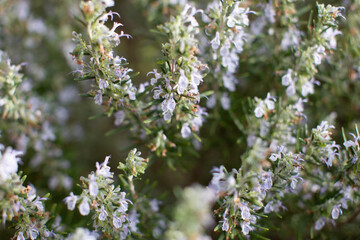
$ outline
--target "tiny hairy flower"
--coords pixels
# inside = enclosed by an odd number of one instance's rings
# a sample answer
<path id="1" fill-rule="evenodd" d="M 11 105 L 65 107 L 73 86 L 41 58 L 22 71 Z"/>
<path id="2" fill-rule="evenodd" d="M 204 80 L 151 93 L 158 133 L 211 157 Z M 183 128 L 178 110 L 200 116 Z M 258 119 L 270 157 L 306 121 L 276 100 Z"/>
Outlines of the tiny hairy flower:
<path id="1" fill-rule="evenodd" d="M 352 133 L 349 134 L 352 135 L 354 139 L 354 141 L 350 140 L 345 141 L 343 144 L 346 148 L 353 147 L 359 146 L 358 145 L 358 141 L 359 137 L 356 136 Z"/>
<path id="2" fill-rule="evenodd" d="M 125 119 L 125 112 L 123 111 L 118 111 L 114 114 L 115 120 L 114 122 L 115 126 L 120 126 L 123 122 Z"/>
<path id="3" fill-rule="evenodd" d="M 19 232 L 17 238 L 17 240 L 25 240 L 25 238 L 23 234 L 23 232 Z"/>
<path id="4" fill-rule="evenodd" d="M 247 205 L 247 204 L 240 203 L 239 206 L 239 207 L 241 211 L 241 215 L 242 219 L 246 220 L 250 220 L 251 219 L 251 215 L 250 210 Z"/>
<path id="5" fill-rule="evenodd" d="M 101 176 L 107 178 L 108 178 L 113 176 L 113 173 L 109 170 L 111 170 L 109 166 L 107 166 L 108 162 L 111 157 L 110 154 L 108 157 L 107 155 L 103 163 L 99 164 L 100 163 L 96 162 L 96 176 Z"/>
<path id="6" fill-rule="evenodd" d="M 107 218 L 108 214 L 105 209 L 103 204 L 101 207 L 101 208 L 99 216 L 99 220 L 102 221 L 103 221 Z"/>
<path id="7" fill-rule="evenodd" d="M 18 156 L 23 154 L 23 152 L 15 150 L 14 150 L 10 147 L 8 147 L 3 154 L 0 153 L 0 180 L 5 180 L 9 178 L 10 176 L 18 171 L 18 162 L 20 162 L 20 158 L 18 158 Z"/>
<path id="8" fill-rule="evenodd" d="M 285 86 L 289 86 L 293 81 L 292 77 L 293 73 L 292 69 L 288 69 L 287 73 L 282 77 L 282 85 Z"/>
<path id="9" fill-rule="evenodd" d="M 334 220 L 338 219 L 339 215 L 343 215 L 341 214 L 343 213 L 341 208 L 341 204 L 338 204 L 334 206 L 331 213 L 332 217 Z"/>
<path id="10" fill-rule="evenodd" d="M 33 240 L 37 239 L 37 238 L 39 234 L 39 232 L 34 226 L 32 227 L 28 230 L 28 234 L 31 240 Z"/>
<path id="11" fill-rule="evenodd" d="M 94 174 L 90 174 L 89 177 L 89 192 L 91 196 L 96 196 L 98 193 L 99 189 L 98 185 L 96 181 L 97 178 Z"/>
<path id="12" fill-rule="evenodd" d="M 72 234 L 65 239 L 68 240 L 96 240 L 98 236 L 97 235 L 96 233 L 91 232 L 87 229 L 83 228 L 76 228 L 75 233 Z"/>
<path id="13" fill-rule="evenodd" d="M 100 105 L 101 105 L 103 101 L 102 98 L 102 92 L 99 90 L 97 90 L 96 93 L 94 100 L 95 100 L 95 104 Z"/>
<path id="14" fill-rule="evenodd" d="M 243 221 L 241 224 L 242 232 L 245 236 L 249 234 L 249 232 L 253 230 L 253 227 L 251 227 L 250 222 L 251 221 Z"/>
<path id="15" fill-rule="evenodd" d="M 67 208 L 70 210 L 74 210 L 76 205 L 76 203 L 78 199 L 78 197 L 72 193 L 71 191 L 70 196 L 66 197 L 64 200 L 64 201 L 67 205 Z"/>
<path id="16" fill-rule="evenodd" d="M 115 228 L 121 228 L 123 223 L 125 222 L 125 216 L 123 215 L 120 216 L 122 217 L 118 217 L 116 214 L 116 213 L 117 212 L 113 213 L 113 224 Z"/>
<path id="17" fill-rule="evenodd" d="M 314 92 L 314 81 L 316 84 L 316 80 L 315 82 L 314 79 L 309 80 L 311 81 L 306 81 L 302 86 L 302 91 L 301 89 L 302 96 L 306 97 L 309 94 L 313 94 Z"/>
<path id="18" fill-rule="evenodd" d="M 327 220 L 323 217 L 320 217 L 315 223 L 315 227 L 314 225 L 315 230 L 319 231 L 320 230 L 325 226 L 326 221 L 324 220 Z"/>
<path id="19" fill-rule="evenodd" d="M 281 42 L 281 46 L 282 50 L 286 50 L 292 47 L 296 47 L 299 46 L 301 40 L 301 36 L 302 32 L 296 29 L 290 29 L 289 31 L 285 33 Z"/>
<path id="20" fill-rule="evenodd" d="M 215 50 L 219 48 L 220 44 L 220 39 L 219 32 L 216 32 L 215 38 L 211 41 L 211 47 Z"/>
<path id="21" fill-rule="evenodd" d="M 222 94 L 220 101 L 223 108 L 223 109 L 227 110 L 230 109 L 231 101 L 227 92 L 226 92 Z"/>
<path id="22" fill-rule="evenodd" d="M 178 94 L 183 94 L 187 88 L 187 87 L 189 83 L 188 79 L 185 75 L 185 73 L 183 69 L 180 69 L 180 73 L 181 75 L 178 81 L 178 83 L 177 90 Z"/>
<path id="23" fill-rule="evenodd" d="M 102 0 L 102 3 L 107 7 L 113 7 L 115 5 L 114 0 Z"/>
<path id="24" fill-rule="evenodd" d="M 182 126 L 181 133 L 181 134 L 183 138 L 187 138 L 191 136 L 191 128 L 190 128 L 188 123 L 186 123 Z"/>
<path id="25" fill-rule="evenodd" d="M 326 55 L 325 50 L 326 49 L 322 46 L 317 46 L 316 45 L 315 50 L 313 54 L 314 62 L 315 65 L 320 65 L 322 60 L 322 57 Z"/>
<path id="26" fill-rule="evenodd" d="M 89 214 L 90 212 L 89 199 L 86 197 L 84 197 L 79 207 L 79 211 L 81 215 L 85 216 Z"/>
<path id="27" fill-rule="evenodd" d="M 226 232 L 229 230 L 229 223 L 227 218 L 222 218 L 224 219 L 219 222 L 222 222 L 222 230 Z"/>
<path id="28" fill-rule="evenodd" d="M 150 79 L 150 83 L 151 85 L 155 85 L 157 82 L 157 81 L 161 76 L 161 74 L 157 72 L 157 69 L 155 69 L 151 72 L 149 72 L 148 71 L 147 76 L 150 74 L 154 74 L 154 77 Z"/>
<path id="29" fill-rule="evenodd" d="M 125 213 L 128 209 L 128 204 L 129 200 L 125 198 L 126 194 L 125 192 L 121 192 L 120 194 L 119 207 L 117 211 L 123 213 Z"/>
<path id="30" fill-rule="evenodd" d="M 102 90 L 106 89 L 107 87 L 108 89 L 109 84 L 107 80 L 103 79 L 100 79 L 99 82 L 99 88 Z"/>

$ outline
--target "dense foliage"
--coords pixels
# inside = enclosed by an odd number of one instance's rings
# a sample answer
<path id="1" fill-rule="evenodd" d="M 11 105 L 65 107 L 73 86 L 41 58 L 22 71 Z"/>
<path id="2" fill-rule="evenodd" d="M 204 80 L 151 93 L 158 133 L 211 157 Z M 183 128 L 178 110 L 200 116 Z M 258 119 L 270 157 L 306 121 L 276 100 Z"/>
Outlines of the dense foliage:
<path id="1" fill-rule="evenodd" d="M 55 1 L 0 0 L 0 171 L 0 187 L 1 239 L 178 239 L 201 240 L 212 239 L 357 239 L 360 235 L 360 144 L 357 124 L 360 117 L 360 4 L 358 0 L 331 1 L 281 0 L 227 0 L 199 1 L 177 0 L 144 0 L 122 1 L 107 0 Z"/>

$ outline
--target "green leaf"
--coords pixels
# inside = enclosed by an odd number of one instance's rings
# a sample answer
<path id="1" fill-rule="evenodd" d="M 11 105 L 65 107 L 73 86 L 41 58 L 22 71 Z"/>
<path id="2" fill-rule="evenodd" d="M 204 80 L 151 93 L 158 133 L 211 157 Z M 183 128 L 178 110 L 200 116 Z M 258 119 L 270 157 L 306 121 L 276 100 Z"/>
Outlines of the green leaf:
<path id="1" fill-rule="evenodd" d="M 87 119 L 92 120 L 97 119 L 103 117 L 107 116 L 106 115 L 105 113 L 100 113 L 102 114 L 93 115 L 95 116 L 91 116 Z"/>
<path id="2" fill-rule="evenodd" d="M 130 125 L 131 124 L 127 124 L 125 125 L 115 129 L 110 130 L 105 133 L 105 136 L 110 136 L 116 133 L 118 133 L 127 129 Z"/>
<path id="3" fill-rule="evenodd" d="M 73 79 L 76 81 L 82 81 L 95 79 L 95 76 L 84 76 L 86 77 L 81 77 Z"/>

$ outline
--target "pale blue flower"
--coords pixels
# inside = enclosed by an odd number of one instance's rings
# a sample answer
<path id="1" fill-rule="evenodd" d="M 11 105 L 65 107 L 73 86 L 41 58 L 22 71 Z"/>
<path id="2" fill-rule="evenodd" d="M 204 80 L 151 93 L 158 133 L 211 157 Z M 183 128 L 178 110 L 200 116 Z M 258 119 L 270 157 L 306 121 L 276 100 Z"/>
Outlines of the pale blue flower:
<path id="1" fill-rule="evenodd" d="M 90 212 L 89 199 L 86 197 L 84 197 L 81 204 L 80 203 L 79 210 L 80 214 L 84 216 L 88 215 Z"/>
<path id="2" fill-rule="evenodd" d="M 105 205 L 102 205 L 100 211 L 99 217 L 98 217 L 100 221 L 103 221 L 107 218 L 108 214 L 105 209 L 104 206 Z"/>
<path id="3" fill-rule="evenodd" d="M 338 204 L 334 206 L 332 210 L 331 215 L 334 220 L 338 219 L 339 215 L 343 215 L 341 214 L 343 213 L 341 208 L 341 204 Z"/>
<path id="4" fill-rule="evenodd" d="M 76 205 L 76 203 L 78 199 L 78 197 L 72 193 L 71 191 L 70 196 L 66 197 L 64 200 L 64 201 L 67 205 L 67 208 L 70 210 L 74 210 Z"/>

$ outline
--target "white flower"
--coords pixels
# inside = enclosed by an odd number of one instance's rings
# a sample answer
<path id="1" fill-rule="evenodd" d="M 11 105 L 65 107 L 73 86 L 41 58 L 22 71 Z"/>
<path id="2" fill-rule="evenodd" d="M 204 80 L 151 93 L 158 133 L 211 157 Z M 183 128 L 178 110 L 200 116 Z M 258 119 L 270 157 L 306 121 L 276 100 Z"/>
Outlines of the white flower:
<path id="1" fill-rule="evenodd" d="M 293 73 L 292 69 L 288 69 L 287 73 L 282 77 L 282 85 L 284 86 L 288 86 L 293 82 L 292 75 L 292 71 Z"/>
<path id="2" fill-rule="evenodd" d="M 184 23 L 186 23 L 190 22 L 190 26 L 193 27 L 198 27 L 199 25 L 194 16 L 195 14 L 199 12 L 200 12 L 201 14 L 202 10 L 196 10 L 196 8 L 187 3 L 186 4 L 181 14 L 183 18 Z"/>
<path id="3" fill-rule="evenodd" d="M 299 45 L 301 38 L 301 31 L 300 31 L 296 29 L 290 29 L 289 31 L 285 33 L 283 38 L 281 42 L 281 48 L 284 50 L 286 50 L 293 46 L 295 46 L 295 47 Z"/>
<path id="4" fill-rule="evenodd" d="M 31 227 L 28 231 L 28 235 L 29 235 L 31 240 L 33 240 L 37 239 L 38 235 L 39 235 L 39 231 L 34 227 Z"/>
<path id="5" fill-rule="evenodd" d="M 18 155 L 24 154 L 20 151 L 14 150 L 10 147 L 8 147 L 2 155 L 2 157 L 0 152 L 0 180 L 7 180 L 10 176 L 18 171 L 18 162 L 20 162 L 20 158 L 18 158 Z"/>
<path id="6" fill-rule="evenodd" d="M 191 76 L 191 82 L 192 82 L 197 85 L 198 85 L 203 81 L 202 77 L 203 78 L 202 74 L 198 71 L 196 70 L 192 72 L 190 78 Z"/>
<path id="7" fill-rule="evenodd" d="M 239 207 L 241 211 L 241 215 L 242 219 L 247 220 L 249 220 L 251 217 L 250 209 L 248 208 L 247 204 L 240 203 L 239 206 Z"/>
<path id="8" fill-rule="evenodd" d="M 338 204 L 334 206 L 331 213 L 333 219 L 336 219 L 334 220 L 338 219 L 339 215 L 342 215 L 342 209 L 340 208 L 341 206 L 341 204 Z"/>
<path id="9" fill-rule="evenodd" d="M 74 210 L 75 208 L 78 197 L 72 193 L 71 191 L 70 196 L 66 197 L 64 200 L 64 201 L 67 205 L 67 208 L 70 210 Z"/>
<path id="10" fill-rule="evenodd" d="M 115 120 L 114 122 L 115 126 L 119 126 L 121 125 L 125 118 L 125 112 L 123 111 L 118 111 L 114 114 Z"/>
<path id="11" fill-rule="evenodd" d="M 271 1 L 268 3 L 267 3 L 264 9 L 264 15 L 267 20 L 271 23 L 274 23 L 275 22 L 275 18 L 276 14 L 275 10 L 273 9 Z"/>
<path id="12" fill-rule="evenodd" d="M 237 53 L 241 53 L 243 50 L 244 43 L 246 34 L 245 33 L 242 28 L 236 35 L 232 42 L 233 42 L 234 45 L 236 49 Z"/>
<path id="13" fill-rule="evenodd" d="M 326 55 L 325 50 L 326 49 L 322 46 L 317 46 L 314 53 L 313 52 L 314 64 L 316 65 L 320 65 L 322 60 L 322 57 Z"/>
<path id="14" fill-rule="evenodd" d="M 185 75 L 185 73 L 183 69 L 180 69 L 180 72 L 181 76 L 179 78 L 177 87 L 177 91 L 179 94 L 183 94 L 184 92 L 187 88 L 189 83 L 188 79 Z"/>
<path id="15" fill-rule="evenodd" d="M 324 221 L 327 220 L 323 217 L 320 217 L 315 223 L 315 230 L 319 231 L 320 230 L 323 228 L 326 222 Z"/>
<path id="16" fill-rule="evenodd" d="M 163 91 L 161 87 L 159 85 L 158 89 L 156 89 L 154 90 L 154 94 L 153 98 L 156 99 L 160 99 L 160 95 Z"/>
<path id="17" fill-rule="evenodd" d="M 274 211 L 273 202 L 274 201 L 269 201 L 271 202 L 268 202 L 264 208 L 264 213 L 268 214 L 269 213 L 273 212 Z"/>
<path id="18" fill-rule="evenodd" d="M 121 215 L 120 219 L 119 217 L 117 217 L 116 213 L 113 213 L 113 224 L 115 228 L 120 228 L 125 221 L 125 215 Z"/>
<path id="19" fill-rule="evenodd" d="M 276 99 L 269 94 L 271 93 L 267 93 L 267 96 L 265 100 L 264 101 L 268 110 L 273 110 L 275 109 L 275 105 L 274 102 L 276 102 Z"/>
<path id="20" fill-rule="evenodd" d="M 113 174 L 110 170 L 112 169 L 108 166 L 107 165 L 111 156 L 109 156 L 111 155 L 107 156 L 102 164 L 98 164 L 100 163 L 96 162 L 96 176 L 102 176 L 106 178 L 112 177 L 113 175 Z"/>
<path id="21" fill-rule="evenodd" d="M 88 215 L 90 212 L 89 199 L 86 197 L 84 197 L 81 204 L 80 203 L 79 210 L 80 214 L 84 216 Z"/>
<path id="22" fill-rule="evenodd" d="M 250 226 L 250 222 L 248 221 L 243 221 L 241 224 L 242 232 L 245 236 L 249 234 L 249 232 L 253 230 L 253 227 Z"/>
<path id="23" fill-rule="evenodd" d="M 309 94 L 313 94 L 314 92 L 314 86 L 312 81 L 306 81 L 302 86 L 302 88 L 301 92 L 304 97 L 308 95 Z"/>
<path id="24" fill-rule="evenodd" d="M 75 233 L 69 236 L 66 240 L 96 240 L 97 238 L 97 234 L 95 233 L 91 233 L 88 229 L 82 228 L 77 228 L 75 231 Z"/>
<path id="25" fill-rule="evenodd" d="M 172 115 L 173 115 L 171 111 L 166 111 L 168 112 L 164 112 L 164 116 L 163 117 L 165 121 L 167 121 L 171 120 Z"/>
<path id="26" fill-rule="evenodd" d="M 208 98 L 207 103 L 206 102 L 207 107 L 211 109 L 215 107 L 216 103 L 216 95 L 214 94 L 212 95 Z"/>
<path id="27" fill-rule="evenodd" d="M 36 197 L 37 196 L 36 193 L 36 188 L 32 185 L 30 186 L 30 190 L 27 194 L 27 197 L 29 201 L 33 201 Z"/>
<path id="28" fill-rule="evenodd" d="M 264 103 L 261 99 L 261 102 L 260 100 L 254 111 L 255 115 L 257 118 L 261 118 L 265 113 L 264 108 Z"/>
<path id="29" fill-rule="evenodd" d="M 44 211 L 44 207 L 42 202 L 43 200 L 47 200 L 47 198 L 40 198 L 38 195 L 36 199 L 32 204 L 37 207 L 38 210 L 42 212 Z"/>
<path id="30" fill-rule="evenodd" d="M 268 190 L 271 189 L 272 185 L 272 183 L 271 172 L 265 172 L 262 177 L 263 183 L 262 188 L 263 186 L 264 190 Z"/>
<path id="31" fill-rule="evenodd" d="M 234 76 L 234 75 L 229 72 L 227 72 L 223 77 L 223 79 L 224 87 L 228 89 L 229 91 L 234 92 L 235 90 L 235 85 L 236 85 L 238 81 L 237 80 Z"/>
<path id="32" fill-rule="evenodd" d="M 97 177 L 96 178 L 94 174 L 90 174 L 89 177 L 89 194 L 92 196 L 96 196 L 98 193 L 99 189 L 98 185 L 96 181 Z"/>
<path id="33" fill-rule="evenodd" d="M 105 209 L 103 205 L 102 204 L 100 212 L 99 217 L 98 217 L 100 221 L 103 221 L 107 218 L 108 214 Z"/>
<path id="34" fill-rule="evenodd" d="M 25 238 L 23 234 L 23 232 L 19 232 L 17 238 L 17 240 L 25 240 Z"/>
<path id="35" fill-rule="evenodd" d="M 228 95 L 229 94 L 225 92 L 225 93 L 222 94 L 220 101 L 223 108 L 223 109 L 227 110 L 230 109 L 231 103 L 231 101 Z"/>
<path id="36" fill-rule="evenodd" d="M 330 27 L 330 28 L 327 29 L 322 35 L 329 43 L 330 48 L 335 49 L 336 49 L 337 45 L 337 42 L 335 37 L 338 35 L 342 34 L 342 32 L 336 29 Z"/>
<path id="37" fill-rule="evenodd" d="M 302 111 L 303 113 L 304 109 L 303 103 L 308 101 L 305 99 L 299 98 L 297 102 L 294 106 L 294 107 L 297 111 L 301 113 Z"/>
<path id="38" fill-rule="evenodd" d="M 113 7 L 114 5 L 114 0 L 102 0 L 102 3 L 107 7 Z"/>
<path id="39" fill-rule="evenodd" d="M 95 102 L 95 104 L 100 105 L 102 104 L 102 93 L 99 89 L 97 92 L 96 90 L 96 94 L 94 98 Z"/>
<path id="40" fill-rule="evenodd" d="M 294 96 L 296 92 L 295 84 L 293 81 L 288 87 L 286 90 L 287 97 L 288 96 Z"/>
<path id="41" fill-rule="evenodd" d="M 123 213 L 125 213 L 128 209 L 128 204 L 129 200 L 125 198 L 126 194 L 125 192 L 121 192 L 120 194 L 119 207 L 117 211 Z"/>
<path id="42" fill-rule="evenodd" d="M 54 133 L 54 131 L 49 122 L 47 121 L 46 120 L 43 124 L 42 129 L 41 139 L 45 141 L 49 141 L 48 140 L 52 141 L 56 139 L 56 137 Z"/>
<path id="43" fill-rule="evenodd" d="M 349 140 L 344 142 L 345 143 L 343 143 L 346 148 L 352 147 L 356 147 L 358 142 L 358 136 L 357 138 L 354 134 L 350 133 L 354 138 L 354 141 Z"/>
<path id="44" fill-rule="evenodd" d="M 219 222 L 222 222 L 223 223 L 222 226 L 222 230 L 226 232 L 229 230 L 229 223 L 227 218 L 223 218 L 223 220 Z"/>
<path id="45" fill-rule="evenodd" d="M 152 211 L 157 212 L 159 211 L 159 205 L 161 202 L 156 199 L 152 199 L 149 203 Z"/>
<path id="46" fill-rule="evenodd" d="M 220 44 L 220 39 L 219 32 L 216 32 L 215 38 L 211 41 L 211 45 L 212 49 L 216 50 L 217 49 L 219 48 Z"/>
<path id="47" fill-rule="evenodd" d="M 136 95 L 137 89 L 134 87 L 133 87 L 132 83 L 130 83 L 127 90 L 128 96 L 129 94 L 129 99 L 132 100 L 136 100 Z"/>
<path id="48" fill-rule="evenodd" d="M 132 232 L 137 232 L 137 224 L 140 222 L 138 218 L 139 216 L 139 214 L 135 211 L 137 210 L 132 209 L 129 214 L 128 219 L 129 217 L 129 226 Z"/>
<path id="49" fill-rule="evenodd" d="M 145 92 L 147 86 L 149 86 L 149 83 L 147 82 L 143 83 L 140 83 L 138 91 L 138 93 L 141 93 Z"/>
<path id="50" fill-rule="evenodd" d="M 187 138 L 191 136 L 191 128 L 190 128 L 188 123 L 186 123 L 182 126 L 181 130 L 181 134 L 183 138 Z"/>
<path id="51" fill-rule="evenodd" d="M 109 85 L 108 81 L 104 80 L 106 79 L 101 79 L 100 77 L 99 84 L 99 88 L 102 89 L 106 89 Z"/>
<path id="52" fill-rule="evenodd" d="M 150 80 L 150 84 L 153 85 L 157 83 L 157 81 L 161 76 L 161 74 L 157 72 L 157 69 L 154 69 L 153 72 L 150 72 L 146 75 L 148 76 L 150 74 L 154 74 L 154 78 L 151 78 Z"/>
<path id="53" fill-rule="evenodd" d="M 176 103 L 174 99 L 173 100 L 173 96 L 172 94 L 164 100 L 161 105 L 163 112 L 167 112 L 168 111 L 173 112 L 176 106 Z"/>

